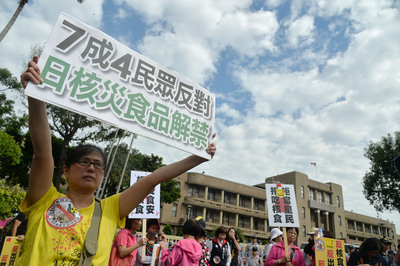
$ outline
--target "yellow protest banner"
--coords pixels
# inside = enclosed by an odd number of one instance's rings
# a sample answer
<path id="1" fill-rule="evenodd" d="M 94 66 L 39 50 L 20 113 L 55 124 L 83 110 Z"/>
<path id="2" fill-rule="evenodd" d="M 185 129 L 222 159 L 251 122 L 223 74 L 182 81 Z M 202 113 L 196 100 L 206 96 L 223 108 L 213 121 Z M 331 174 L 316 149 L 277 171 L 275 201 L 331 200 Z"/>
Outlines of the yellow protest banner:
<path id="1" fill-rule="evenodd" d="M 5 239 L 3 247 L 0 258 L 0 265 L 2 266 L 15 265 L 16 262 L 20 255 L 20 253 L 22 242 L 17 240 L 17 237 L 5 237 Z"/>
<path id="2" fill-rule="evenodd" d="M 315 241 L 315 254 L 316 266 L 346 266 L 345 249 L 344 240 L 339 240 L 328 238 L 317 238 Z"/>

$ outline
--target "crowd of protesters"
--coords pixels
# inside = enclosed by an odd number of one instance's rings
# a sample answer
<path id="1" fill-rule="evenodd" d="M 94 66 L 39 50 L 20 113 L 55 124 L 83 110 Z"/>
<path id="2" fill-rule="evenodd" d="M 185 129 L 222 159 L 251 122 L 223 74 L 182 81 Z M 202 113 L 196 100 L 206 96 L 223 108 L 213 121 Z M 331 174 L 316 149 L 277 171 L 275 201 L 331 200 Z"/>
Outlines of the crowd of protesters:
<path id="1" fill-rule="evenodd" d="M 135 231 L 139 230 L 140 225 L 139 218 L 132 221 L 127 218 L 127 226 L 117 234 L 114 243 L 123 247 L 117 246 L 118 252 L 111 252 L 110 265 L 150 265 L 154 244 L 159 243 L 161 251 L 158 257 L 163 265 L 182 265 L 189 266 L 193 265 L 208 266 L 277 266 L 281 265 L 290 266 L 316 266 L 314 238 L 322 237 L 333 238 L 332 234 L 328 231 L 316 228 L 309 232 L 309 240 L 303 251 L 295 245 L 298 234 L 298 228 L 286 228 L 286 239 L 283 238 L 283 232 L 278 228 L 272 228 L 268 242 L 262 249 L 259 241 L 255 235 L 245 247 L 240 242 L 240 238 L 235 229 L 219 226 L 215 231 L 215 238 L 210 238 L 205 231 L 206 223 L 202 217 L 186 220 L 183 226 L 183 238 L 174 245 L 168 244 L 163 233 L 158 234 L 160 228 L 157 220 L 147 220 L 148 224 L 146 237 L 142 239 L 135 236 Z M 391 250 L 392 243 L 386 239 L 368 238 L 357 249 L 352 245 L 347 245 L 346 256 L 347 265 L 353 265 L 398 266 L 400 257 L 400 244 L 396 253 Z M 116 264 L 113 255 L 128 258 L 130 264 Z M 141 259 L 138 250 L 146 245 L 146 260 Z M 128 235 L 132 241 L 120 241 L 120 234 Z M 131 252 L 128 257 L 127 250 Z"/>
<path id="2" fill-rule="evenodd" d="M 26 230 L 27 236 L 22 247 L 31 252 L 23 252 L 20 265 L 56 264 L 60 262 L 82 263 L 101 265 L 109 259 L 108 265 L 129 265 L 146 266 L 151 265 L 155 245 L 159 243 L 161 264 L 172 266 L 176 265 L 245 266 L 316 266 L 314 238 L 319 237 L 334 238 L 330 232 L 316 229 L 311 232 L 308 244 L 303 251 L 295 245 L 298 234 L 298 227 L 285 228 L 287 237 L 283 238 L 283 232 L 276 227 L 271 230 L 270 241 L 262 251 L 256 236 L 244 248 L 235 229 L 220 226 L 216 229 L 214 238 L 210 239 L 205 231 L 206 223 L 202 217 L 187 220 L 183 225 L 183 238 L 174 245 L 168 245 L 165 235 L 161 232 L 158 220 L 149 218 L 146 223 L 146 234 L 139 239 L 136 234 L 142 224 L 142 219 L 125 219 L 125 228 L 119 231 L 112 241 L 115 228 L 122 226 L 124 217 L 134 209 L 157 184 L 170 180 L 207 160 L 194 155 L 171 165 L 162 167 L 120 194 L 114 195 L 100 203 L 95 203 L 94 192 L 100 184 L 105 168 L 105 155 L 101 149 L 92 145 L 81 145 L 71 152 L 63 169 L 69 185 L 68 190 L 65 194 L 57 192 L 52 183 L 52 179 L 54 170 L 50 131 L 44 102 L 29 97 L 29 125 L 34 151 L 27 196 L 20 206 L 22 219 L 16 219 L 12 235 L 24 236 L 25 232 L 19 234 L 16 229 L 26 220 L 24 212 L 30 218 Z M 388 239 L 368 238 L 360 246 L 358 251 L 350 245 L 346 255 L 347 265 L 360 265 L 397 266 L 400 262 L 400 244 L 396 253 L 391 250 L 392 244 Z M 73 239 L 79 248 L 72 250 L 67 254 L 58 252 L 54 255 L 46 250 L 57 250 L 59 241 L 54 240 L 73 233 L 71 228 L 85 219 L 79 226 L 82 236 Z M 21 76 L 21 82 L 25 88 L 29 80 L 36 85 L 43 82 L 38 65 L 38 57 L 34 57 L 27 69 Z M 89 249 L 91 239 L 85 240 L 90 231 L 90 220 L 100 216 L 102 223 L 96 226 L 101 233 L 97 239 L 96 250 L 93 255 Z M 211 143 L 206 150 L 212 157 L 216 150 L 215 143 Z M 72 220 L 71 224 L 65 222 L 62 218 L 64 212 Z M 63 213 L 49 213 L 57 206 Z M 88 253 L 91 260 L 83 259 Z M 96 208 L 101 209 L 98 215 Z M 45 240 L 53 238 L 52 242 Z M 112 242 L 112 249 L 108 248 Z"/>

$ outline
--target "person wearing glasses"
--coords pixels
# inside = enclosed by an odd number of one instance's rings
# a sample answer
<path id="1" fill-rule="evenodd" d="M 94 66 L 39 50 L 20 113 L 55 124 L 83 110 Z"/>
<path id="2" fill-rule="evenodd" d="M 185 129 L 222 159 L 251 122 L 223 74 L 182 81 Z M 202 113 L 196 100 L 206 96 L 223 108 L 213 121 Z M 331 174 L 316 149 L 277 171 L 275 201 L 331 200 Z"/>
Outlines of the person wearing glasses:
<path id="1" fill-rule="evenodd" d="M 44 102 L 29 97 L 29 129 L 34 149 L 27 194 L 20 206 L 21 211 L 25 213 L 29 221 L 22 254 L 18 261 L 18 265 L 78 265 L 82 252 L 86 234 L 90 226 L 95 206 L 94 192 L 99 186 L 104 175 L 106 158 L 102 150 L 94 145 L 81 145 L 71 151 L 63 168 L 64 175 L 68 181 L 68 189 L 65 194 L 58 192 L 52 183 L 54 168 L 50 130 Z M 208 160 L 195 155 L 192 155 L 182 160 L 158 169 L 151 174 L 141 179 L 123 192 L 101 200 L 101 207 L 102 213 L 97 242 L 98 248 L 91 265 L 107 265 L 108 263 L 112 244 L 117 227 L 124 227 L 125 218 L 154 188 L 159 183 L 170 180 Z M 20 76 L 24 89 L 30 81 L 37 85 L 44 81 L 40 76 L 40 70 L 37 64 L 39 58 L 35 56 L 29 64 L 27 70 Z M 211 143 L 206 150 L 212 157 L 216 151 L 215 143 Z"/>

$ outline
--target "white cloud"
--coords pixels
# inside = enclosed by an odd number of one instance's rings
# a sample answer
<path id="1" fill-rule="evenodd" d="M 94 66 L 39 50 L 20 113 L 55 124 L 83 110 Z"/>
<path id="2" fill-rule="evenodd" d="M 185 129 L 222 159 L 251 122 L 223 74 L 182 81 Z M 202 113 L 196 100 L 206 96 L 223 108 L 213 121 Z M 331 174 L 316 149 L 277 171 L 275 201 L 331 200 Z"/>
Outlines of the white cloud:
<path id="1" fill-rule="evenodd" d="M 286 34 L 289 45 L 295 48 L 299 45 L 308 45 L 314 42 L 313 32 L 315 28 L 314 23 L 314 18 L 310 16 L 307 15 L 295 20 L 289 24 Z"/>

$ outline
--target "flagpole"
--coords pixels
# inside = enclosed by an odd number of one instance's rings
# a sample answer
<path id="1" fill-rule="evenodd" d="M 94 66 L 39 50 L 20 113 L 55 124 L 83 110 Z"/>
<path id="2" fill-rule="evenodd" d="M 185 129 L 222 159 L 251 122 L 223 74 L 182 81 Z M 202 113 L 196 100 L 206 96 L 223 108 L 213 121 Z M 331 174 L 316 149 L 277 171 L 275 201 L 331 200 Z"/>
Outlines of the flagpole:
<path id="1" fill-rule="evenodd" d="M 311 166 L 312 164 L 315 168 L 316 180 L 318 180 L 317 167 L 317 166 L 316 162 L 311 162 Z"/>

